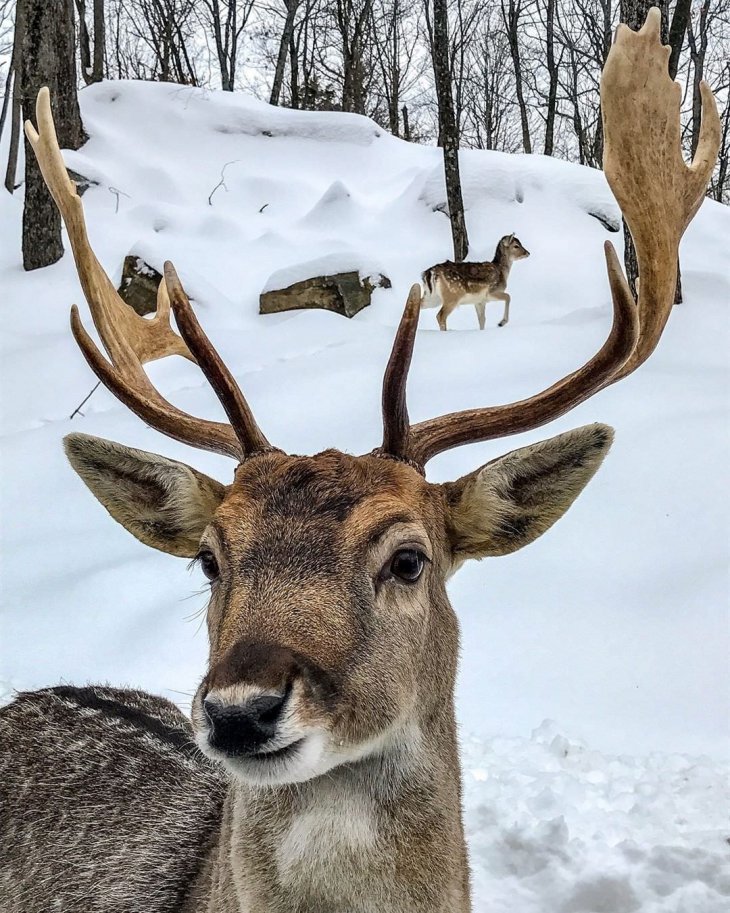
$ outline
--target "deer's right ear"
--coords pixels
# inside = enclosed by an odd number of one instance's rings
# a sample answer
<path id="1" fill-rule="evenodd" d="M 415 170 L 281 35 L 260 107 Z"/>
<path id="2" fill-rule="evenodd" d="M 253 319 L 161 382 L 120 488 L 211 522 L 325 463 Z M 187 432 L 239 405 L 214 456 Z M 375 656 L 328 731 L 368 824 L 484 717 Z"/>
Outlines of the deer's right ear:
<path id="1" fill-rule="evenodd" d="M 75 433 L 64 438 L 64 448 L 71 465 L 97 499 L 117 522 L 143 543 L 170 554 L 182 557 L 194 557 L 197 553 L 201 536 L 227 492 L 224 485 L 182 463 L 92 436 Z"/>

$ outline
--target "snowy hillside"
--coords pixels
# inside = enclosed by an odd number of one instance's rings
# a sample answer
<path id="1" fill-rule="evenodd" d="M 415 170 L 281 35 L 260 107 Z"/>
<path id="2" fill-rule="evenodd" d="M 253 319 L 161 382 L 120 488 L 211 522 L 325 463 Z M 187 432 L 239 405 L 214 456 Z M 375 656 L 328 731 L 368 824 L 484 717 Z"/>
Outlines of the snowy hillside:
<path id="1" fill-rule="evenodd" d="M 463 730 L 467 821 L 478 913 L 721 913 L 730 895 L 727 861 L 730 674 L 727 577 L 728 341 L 730 286 L 730 210 L 706 201 L 684 239 L 682 253 L 685 304 L 675 309 L 658 351 L 640 371 L 539 432 L 442 454 L 429 468 L 432 481 L 454 478 L 509 449 L 596 419 L 616 426 L 617 441 L 603 468 L 563 521 L 524 552 L 464 567 L 449 586 L 464 636 L 457 705 Z M 69 166 L 99 183 L 83 196 L 94 250 L 115 281 L 130 251 L 157 267 L 173 259 L 204 326 L 236 375 L 269 439 L 290 452 L 311 453 L 333 445 L 358 454 L 379 444 L 381 377 L 408 288 L 422 270 L 451 252 L 439 150 L 397 141 L 362 116 L 286 111 L 237 95 L 159 84 L 103 83 L 80 93 L 89 143 L 65 158 Z M 112 522 L 66 465 L 59 442 L 71 430 L 96 434 L 183 460 L 227 482 L 231 461 L 191 450 L 151 431 L 101 389 L 72 422 L 68 416 L 96 383 L 67 330 L 70 303 L 83 302 L 70 255 L 48 269 L 24 275 L 19 254 L 21 200 L 0 193 L 0 289 L 2 293 L 2 633 L 0 687 L 5 691 L 88 680 L 133 684 L 171 697 L 185 707 L 206 662 L 202 577 L 180 561 L 145 548 Z M 462 166 L 472 259 L 491 257 L 500 236 L 514 231 L 533 256 L 513 266 L 511 323 L 499 330 L 500 306 L 488 311 L 488 329 L 480 334 L 473 308 L 460 309 L 439 334 L 434 311 L 423 312 L 408 392 L 412 419 L 527 397 L 584 362 L 603 343 L 612 317 L 601 247 L 619 213 L 601 173 L 544 157 L 466 152 Z M 341 267 L 387 274 L 394 287 L 374 291 L 373 304 L 350 321 L 324 311 L 258 316 L 258 295 L 276 271 L 303 279 L 306 262 L 325 258 Z M 188 412 L 219 418 L 221 409 L 194 366 L 178 358 L 149 368 L 162 391 Z"/>

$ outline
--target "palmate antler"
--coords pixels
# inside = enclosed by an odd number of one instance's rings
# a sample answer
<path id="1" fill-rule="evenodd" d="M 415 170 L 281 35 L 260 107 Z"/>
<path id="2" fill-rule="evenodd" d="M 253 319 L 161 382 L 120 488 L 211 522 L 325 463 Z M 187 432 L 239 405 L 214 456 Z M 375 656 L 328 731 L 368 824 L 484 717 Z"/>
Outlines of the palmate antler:
<path id="1" fill-rule="evenodd" d="M 635 304 L 611 243 L 604 245 L 614 308 L 612 333 L 600 351 L 582 368 L 531 398 L 507 405 L 457 412 L 409 426 L 405 397 L 405 386 L 416 325 L 415 296 L 411 292 L 388 368 L 383 400 L 384 436 L 382 450 L 422 466 L 436 454 L 457 446 L 531 430 L 562 415 L 604 387 L 634 371 L 654 351 L 670 313 L 676 281 L 676 265 L 680 238 L 702 202 L 715 163 L 720 143 L 720 124 L 715 101 L 708 86 L 702 82 L 702 127 L 699 145 L 691 166 L 684 164 L 681 150 L 679 113 L 681 89 L 668 75 L 669 48 L 660 44 L 660 12 L 653 7 L 638 34 L 620 25 L 600 82 L 605 141 L 604 172 L 630 227 L 637 251 L 640 277 L 638 308 Z"/>
<path id="2" fill-rule="evenodd" d="M 721 126 L 714 97 L 708 85 L 701 82 L 702 118 L 699 141 L 691 166 L 685 163 L 682 155 L 680 125 L 681 86 L 669 77 L 668 64 L 671 48 L 660 44 L 660 12 L 652 7 L 641 30 L 636 32 L 621 24 L 602 74 L 601 95 L 605 140 L 603 169 L 631 232 L 636 247 L 640 277 L 638 306 L 641 335 L 635 351 L 613 379 L 618 380 L 634 371 L 655 349 L 670 313 L 677 275 L 677 253 L 681 237 L 702 203 L 718 154 L 721 138 Z"/>

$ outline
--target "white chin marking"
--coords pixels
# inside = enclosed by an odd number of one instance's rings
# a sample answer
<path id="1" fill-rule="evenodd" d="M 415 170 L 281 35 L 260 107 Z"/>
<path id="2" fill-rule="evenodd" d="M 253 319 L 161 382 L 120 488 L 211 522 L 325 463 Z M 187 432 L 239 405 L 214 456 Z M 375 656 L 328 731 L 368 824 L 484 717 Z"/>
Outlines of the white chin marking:
<path id="1" fill-rule="evenodd" d="M 198 745 L 207 756 L 221 763 L 231 776 L 237 780 L 253 786 L 272 786 L 304 782 L 320 775 L 330 769 L 337 762 L 327 761 L 326 737 L 318 732 L 305 735 L 284 754 L 279 756 L 274 752 L 270 758 L 264 754 L 252 757 L 246 756 L 229 756 L 210 747 L 205 734 L 198 737 Z"/>
<path id="2" fill-rule="evenodd" d="M 335 747 L 329 733 L 324 730 L 304 732 L 299 738 L 293 737 L 289 743 L 291 750 L 277 756 L 277 752 L 272 752 L 270 757 L 264 754 L 257 756 L 229 756 L 209 745 L 207 728 L 198 731 L 196 737 L 197 745 L 206 756 L 221 764 L 234 779 L 251 786 L 273 786 L 300 783 L 316 778 L 343 764 L 354 763 L 368 756 L 381 753 L 397 736 L 401 742 L 405 736 L 407 743 L 421 734 L 400 726 L 386 730 L 370 740 L 355 745 Z"/>

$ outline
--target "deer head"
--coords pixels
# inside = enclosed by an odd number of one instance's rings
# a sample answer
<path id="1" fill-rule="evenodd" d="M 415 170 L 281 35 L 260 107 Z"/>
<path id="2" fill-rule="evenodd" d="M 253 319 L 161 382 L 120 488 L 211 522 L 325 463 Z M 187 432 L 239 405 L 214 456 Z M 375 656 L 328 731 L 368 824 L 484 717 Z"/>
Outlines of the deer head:
<path id="1" fill-rule="evenodd" d="M 678 94 L 667 76 L 665 51 L 659 43 L 659 16 L 655 10 L 638 36 L 621 28 L 602 83 L 607 175 L 629 220 L 643 266 L 640 304 L 634 302 L 611 244 L 605 250 L 615 318 L 607 342 L 585 366 L 528 399 L 503 406 L 467 410 L 410 425 L 406 402 L 406 384 L 420 309 L 420 287 L 411 288 L 383 381 L 383 442 L 374 452 L 356 457 L 334 449 L 312 456 L 287 455 L 270 444 L 257 425 L 241 391 L 199 325 L 173 266 L 167 262 L 159 297 L 165 309 L 169 298 L 183 340 L 219 397 L 231 424 L 219 424 L 187 415 L 166 401 L 146 378 L 139 349 L 116 320 L 99 318 L 106 308 L 108 281 L 88 246 L 73 246 L 82 283 L 110 362 L 100 353 L 72 308 L 72 331 L 90 366 L 107 387 L 145 422 L 177 440 L 231 456 L 238 462 L 231 484 L 224 485 L 181 463 L 79 433 L 66 437 L 66 451 L 74 469 L 109 513 L 143 543 L 174 555 L 196 558 L 212 587 L 208 612 L 210 663 L 194 700 L 193 719 L 200 747 L 247 783 L 288 783 L 305 780 L 368 755 L 390 756 L 426 738 L 437 742 L 452 725 L 452 697 L 458 652 L 458 625 L 444 588 L 447 579 L 466 559 L 509 554 L 535 540 L 563 515 L 599 467 L 613 439 L 610 427 L 592 424 L 512 452 L 449 484 L 429 484 L 424 469 L 431 457 L 452 447 L 534 429 L 565 413 L 642 362 L 654 348 L 669 313 L 679 238 L 699 204 L 711 171 L 719 130 L 713 97 L 704 89 L 703 138 L 691 169 L 681 160 L 678 130 L 666 129 L 667 118 L 678 124 Z M 37 103 L 41 137 L 31 135 L 45 176 L 67 222 L 81 213 L 54 142 L 47 92 Z M 632 100 L 631 118 L 620 109 L 627 92 Z M 662 218 L 643 200 L 656 195 Z"/>
<path id="2" fill-rule="evenodd" d="M 502 237 L 498 243 L 494 261 L 500 260 L 503 262 L 511 263 L 517 260 L 529 257 L 530 253 L 513 233 Z"/>

